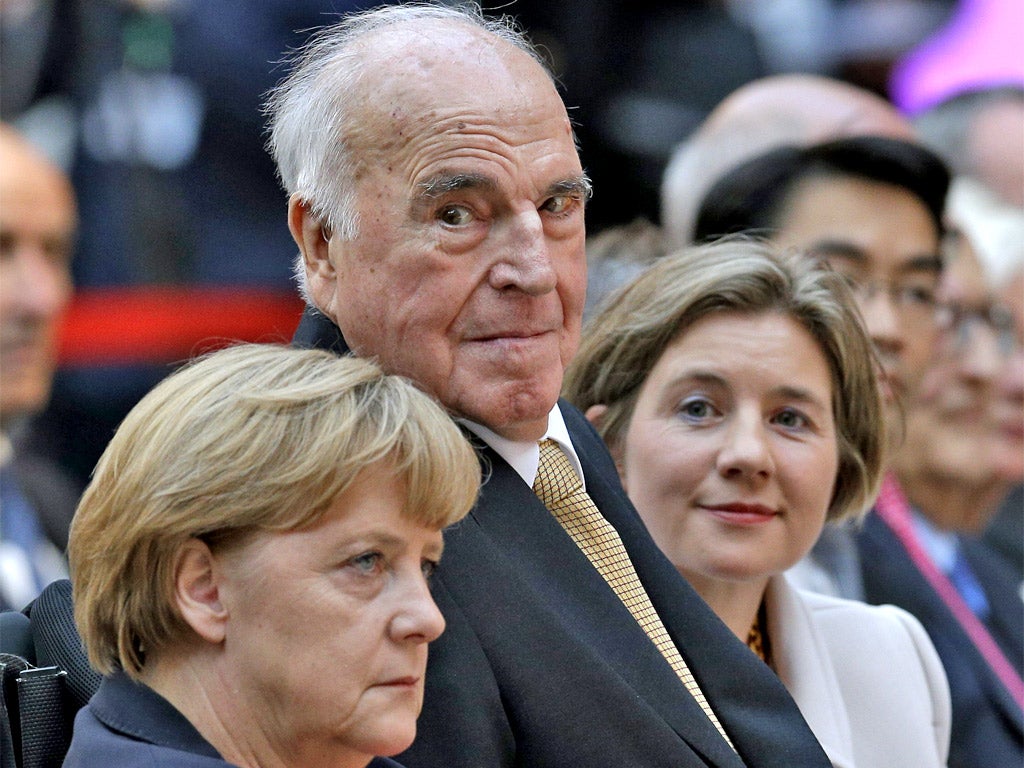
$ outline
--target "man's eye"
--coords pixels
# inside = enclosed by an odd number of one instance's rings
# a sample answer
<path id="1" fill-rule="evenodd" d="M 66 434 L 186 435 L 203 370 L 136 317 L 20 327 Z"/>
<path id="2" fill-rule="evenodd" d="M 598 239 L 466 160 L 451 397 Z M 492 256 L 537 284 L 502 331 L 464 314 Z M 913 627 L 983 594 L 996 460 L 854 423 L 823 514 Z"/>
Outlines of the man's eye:
<path id="1" fill-rule="evenodd" d="M 912 305 L 929 306 L 933 306 L 936 302 L 935 291 L 931 288 L 920 286 L 905 286 L 897 288 L 896 297 L 900 305 L 908 306 Z"/>
<path id="2" fill-rule="evenodd" d="M 550 213 L 559 214 L 563 213 L 568 210 L 577 202 L 577 198 L 572 195 L 556 195 L 546 200 L 542 208 Z"/>
<path id="3" fill-rule="evenodd" d="M 437 217 L 445 224 L 451 226 L 462 226 L 468 224 L 472 219 L 472 215 L 468 208 L 458 205 L 447 205 L 440 209 Z"/>

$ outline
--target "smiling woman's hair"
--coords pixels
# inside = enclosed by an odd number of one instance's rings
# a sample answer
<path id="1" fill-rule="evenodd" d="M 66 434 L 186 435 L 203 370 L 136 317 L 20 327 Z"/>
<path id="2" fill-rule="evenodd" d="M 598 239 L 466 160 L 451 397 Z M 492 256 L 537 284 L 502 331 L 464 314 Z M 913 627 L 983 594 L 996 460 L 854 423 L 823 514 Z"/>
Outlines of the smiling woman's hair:
<path id="1" fill-rule="evenodd" d="M 876 495 L 884 459 L 884 410 L 875 373 L 875 356 L 852 296 L 842 276 L 808 255 L 793 251 L 779 252 L 766 243 L 746 238 L 728 238 L 711 245 L 697 246 L 668 254 L 610 298 L 584 330 L 583 341 L 566 374 L 562 395 L 583 411 L 596 404 L 608 407 L 597 430 L 613 450 L 621 449 L 642 386 L 667 347 L 696 322 L 716 312 L 749 315 L 775 314 L 790 318 L 806 329 L 823 353 L 831 375 L 833 413 L 836 427 L 839 465 L 827 518 L 834 520 L 866 510 Z"/>
<path id="2" fill-rule="evenodd" d="M 462 518 L 476 501 L 481 470 L 471 445 L 439 405 L 404 379 L 384 374 L 374 363 L 321 351 L 266 345 L 241 345 L 208 355 L 169 376 L 132 409 L 109 444 L 80 503 L 71 528 L 69 546 L 76 620 L 93 667 L 106 675 L 119 668 L 137 678 L 147 656 L 188 637 L 191 631 L 174 604 L 175 566 L 180 549 L 191 539 L 201 539 L 214 549 L 255 533 L 298 529 L 315 523 L 363 472 L 386 472 L 405 493 L 403 516 L 436 531 Z"/>

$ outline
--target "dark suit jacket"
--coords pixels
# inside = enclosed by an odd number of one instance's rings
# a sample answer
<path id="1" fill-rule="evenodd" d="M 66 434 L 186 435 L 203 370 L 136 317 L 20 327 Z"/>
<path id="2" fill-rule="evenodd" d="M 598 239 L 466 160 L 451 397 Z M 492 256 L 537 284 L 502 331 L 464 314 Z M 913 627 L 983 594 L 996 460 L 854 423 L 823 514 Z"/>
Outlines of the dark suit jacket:
<path id="1" fill-rule="evenodd" d="M 878 516 L 872 512 L 868 517 L 858 539 L 867 601 L 876 604 L 892 603 L 915 615 L 929 634 L 946 671 L 952 698 L 952 730 L 949 768 L 1001 768 L 1024 765 L 1024 716 L 1010 695 L 998 681 L 957 620 L 915 566 L 899 540 Z M 1006 650 L 1008 658 L 1020 673 L 1023 655 L 1024 623 L 1021 601 L 1015 590 L 1016 582 L 1001 583 L 1004 564 L 977 542 L 962 540 L 964 551 L 988 597 L 992 614 L 988 623 L 991 634 Z"/>
<path id="2" fill-rule="evenodd" d="M 479 502 L 467 518 L 446 531 L 444 556 L 434 582 L 434 596 L 447 622 L 446 632 L 430 647 L 424 708 L 413 747 L 398 758 L 412 768 L 527 766 L 532 768 L 742 766 L 622 603 L 520 476 L 488 446 L 479 450 L 486 477 Z M 619 534 L 662 620 L 748 766 L 829 766 L 827 759 L 780 681 L 714 615 L 656 547 L 624 493 L 607 449 L 580 413 L 564 402 L 561 408 L 584 470 L 588 493 Z M 308 312 L 296 334 L 296 344 L 346 350 L 337 328 L 319 314 Z"/>
<path id="3" fill-rule="evenodd" d="M 66 549 L 70 524 L 82 490 L 57 463 L 33 451 L 27 434 L 12 440 L 13 450 L 12 464 L 20 489 L 36 513 L 43 530 L 50 541 L 63 553 Z"/>
<path id="4" fill-rule="evenodd" d="M 173 705 L 146 686 L 135 683 L 123 674 L 116 674 L 104 680 L 88 705 L 76 715 L 72 742 L 62 768 L 96 768 L 103 765 L 112 768 L 224 768 L 230 766 Z M 396 762 L 383 758 L 376 758 L 366 768 L 402 768 Z"/>

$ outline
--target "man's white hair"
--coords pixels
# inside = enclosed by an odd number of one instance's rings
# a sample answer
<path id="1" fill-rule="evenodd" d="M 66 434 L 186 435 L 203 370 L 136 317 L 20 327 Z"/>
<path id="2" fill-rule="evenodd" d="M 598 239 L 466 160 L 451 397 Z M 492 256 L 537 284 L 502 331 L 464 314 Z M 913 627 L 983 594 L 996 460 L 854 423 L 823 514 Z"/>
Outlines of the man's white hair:
<path id="1" fill-rule="evenodd" d="M 544 61 L 510 16 L 486 17 L 476 3 L 453 5 L 420 3 L 387 5 L 347 16 L 338 23 L 320 30 L 288 59 L 292 72 L 268 93 L 263 109 L 268 118 L 268 148 L 277 165 L 279 177 L 289 197 L 297 195 L 335 236 L 351 240 L 358 231 L 355 194 L 356 163 L 348 138 L 353 128 L 349 106 L 356 101 L 366 74 L 366 49 L 356 43 L 367 35 L 390 26 L 414 26 L 422 30 L 423 22 L 446 22 L 472 26 L 505 41 L 528 54 L 548 72 Z M 294 268 L 303 296 L 309 301 L 304 265 L 301 253 Z"/>

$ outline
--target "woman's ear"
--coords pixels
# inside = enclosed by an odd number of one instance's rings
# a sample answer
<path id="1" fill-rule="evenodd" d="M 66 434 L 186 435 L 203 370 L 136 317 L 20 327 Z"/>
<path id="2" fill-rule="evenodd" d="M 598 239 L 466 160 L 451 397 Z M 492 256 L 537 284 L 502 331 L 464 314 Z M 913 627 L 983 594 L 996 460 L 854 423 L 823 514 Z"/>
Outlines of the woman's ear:
<path id="1" fill-rule="evenodd" d="M 179 551 L 175 571 L 175 602 L 186 623 L 202 638 L 211 643 L 219 643 L 224 640 L 228 613 L 221 599 L 223 572 L 207 544 L 194 538 L 187 541 Z"/>
<path id="2" fill-rule="evenodd" d="M 593 404 L 585 412 L 585 416 L 590 423 L 599 431 L 603 422 L 603 419 L 608 409 L 607 405 L 603 404 Z"/>
<path id="3" fill-rule="evenodd" d="M 584 414 L 588 421 L 600 432 L 609 406 L 602 404 L 595 404 L 586 409 Z M 607 446 L 616 466 L 623 487 L 628 491 L 626 487 L 626 479 L 621 458 L 621 451 L 618 445 L 606 441 Z"/>

